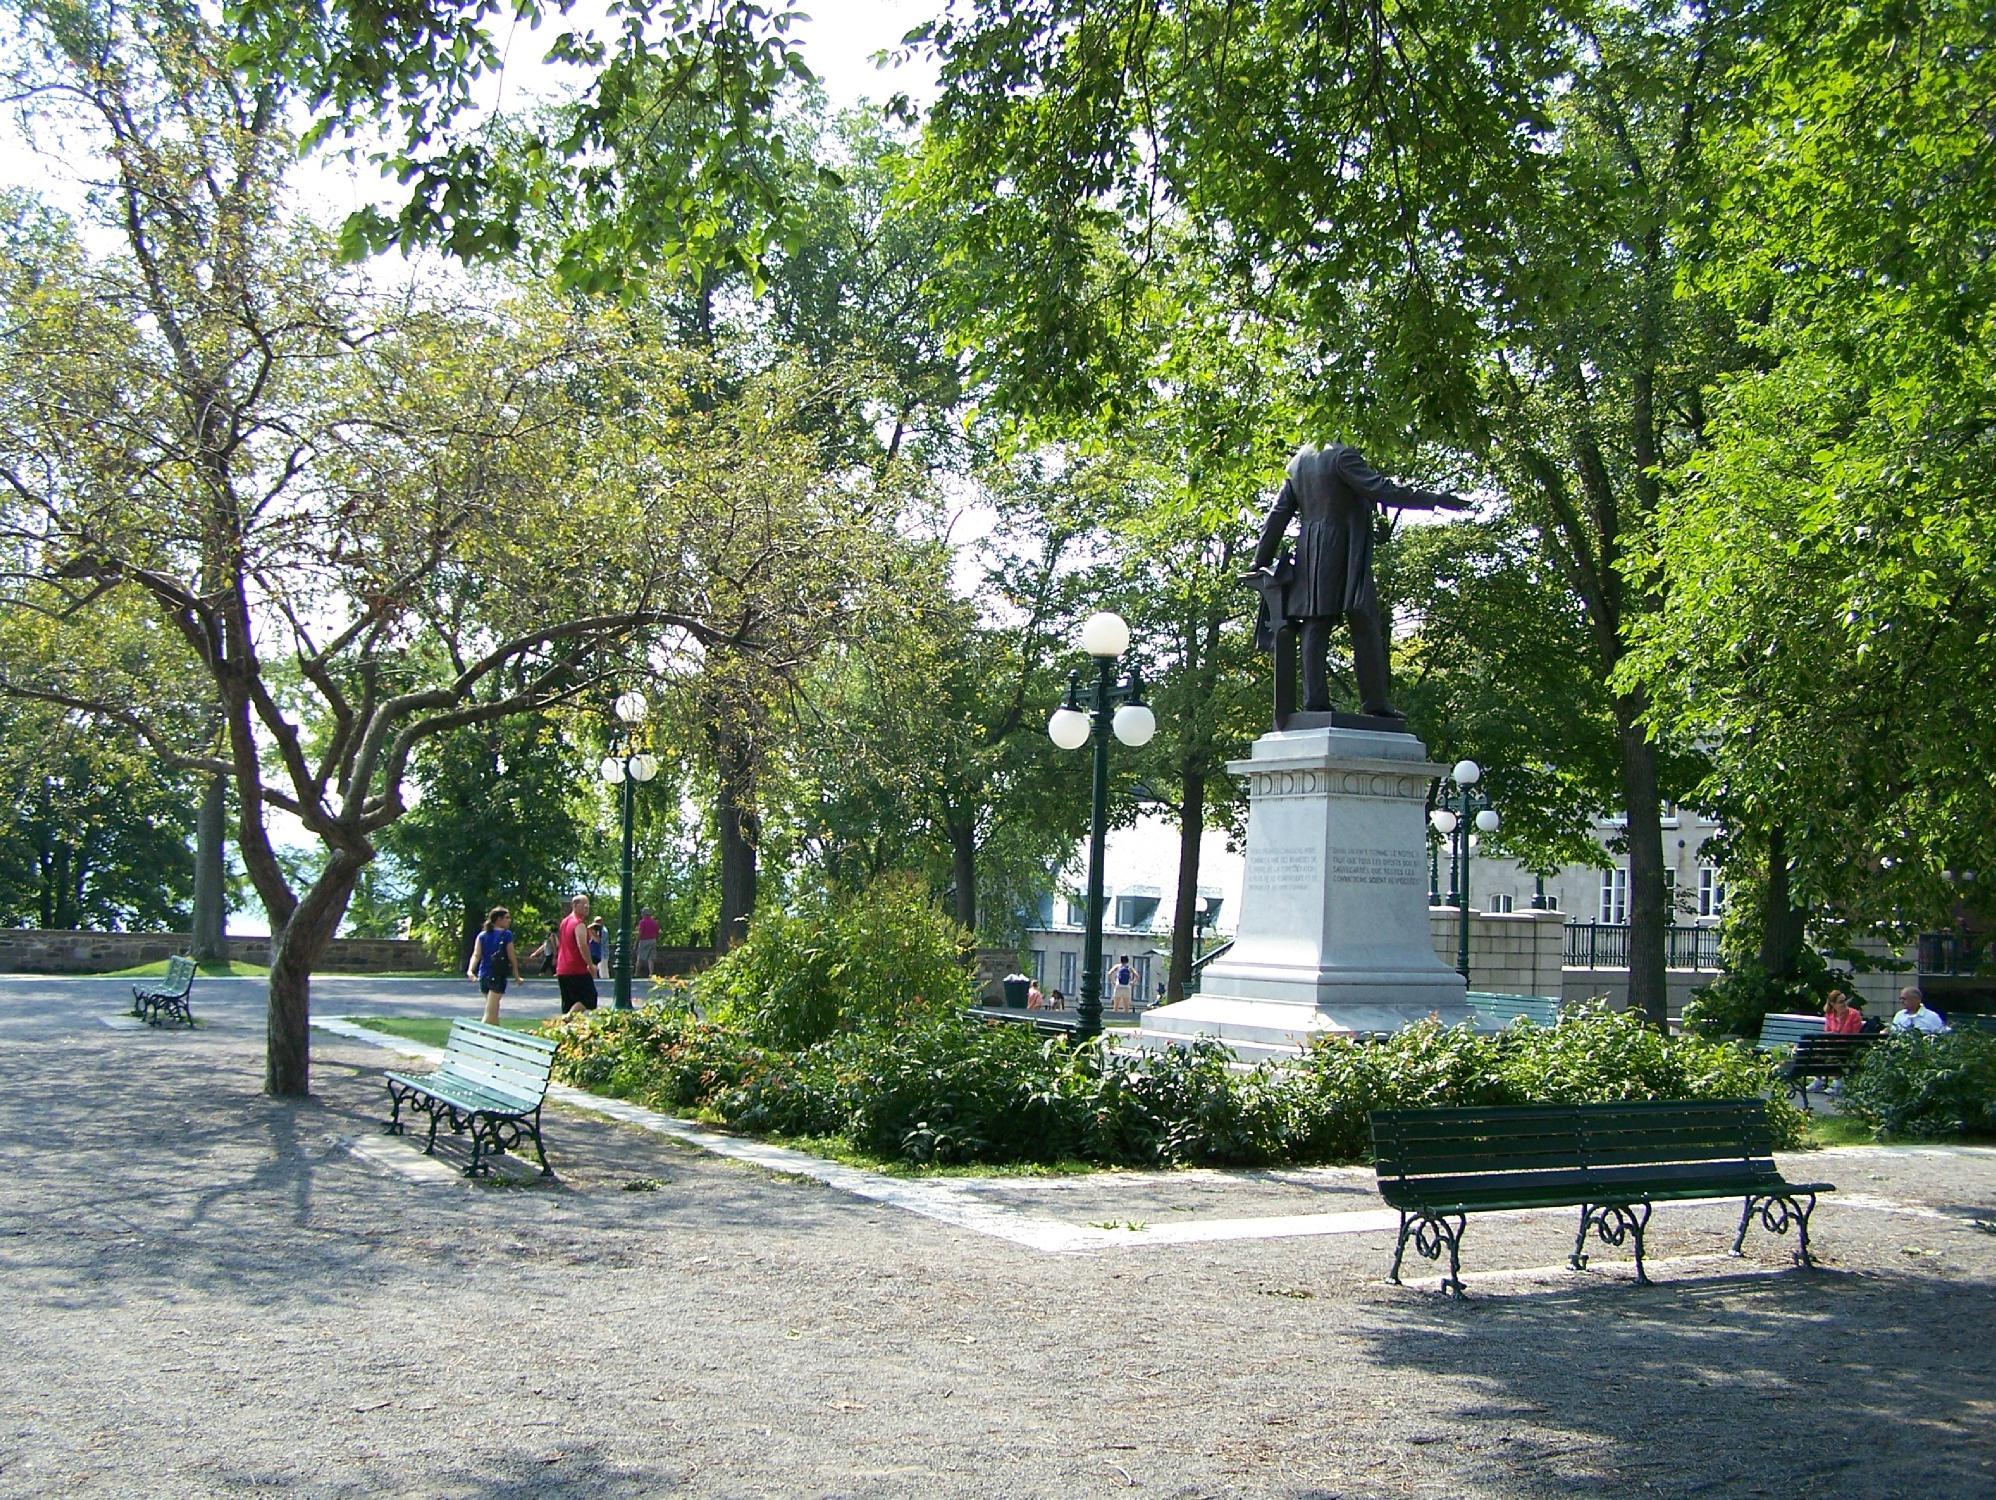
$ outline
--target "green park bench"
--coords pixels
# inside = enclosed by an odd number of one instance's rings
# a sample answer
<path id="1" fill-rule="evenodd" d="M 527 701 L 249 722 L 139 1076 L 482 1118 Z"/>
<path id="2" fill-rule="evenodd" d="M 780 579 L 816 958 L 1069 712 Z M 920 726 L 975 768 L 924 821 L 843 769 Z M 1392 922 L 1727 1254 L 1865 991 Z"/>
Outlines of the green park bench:
<path id="1" fill-rule="evenodd" d="M 1812 1267 L 1807 1228 L 1818 1193 L 1835 1190 L 1827 1183 L 1786 1182 L 1772 1159 L 1773 1140 L 1763 1100 L 1634 1102 L 1572 1105 L 1374 1111 L 1371 1118 L 1376 1174 L 1383 1199 L 1401 1215 L 1390 1278 L 1396 1285 L 1410 1236 L 1419 1254 L 1432 1261 L 1449 1255 L 1442 1287 L 1460 1300 L 1459 1243 L 1467 1214 L 1571 1206 L 1582 1210 L 1570 1264 L 1578 1271 L 1588 1264 L 1583 1250 L 1590 1227 L 1605 1246 L 1634 1241 L 1637 1281 L 1649 1285 L 1643 1261 L 1644 1237 L 1653 1202 L 1743 1196 L 1744 1205 L 1732 1253 L 1738 1255 L 1756 1210 L 1765 1229 L 1781 1235 L 1793 1224 L 1799 1233 L 1798 1264 Z"/>
<path id="2" fill-rule="evenodd" d="M 428 1112 L 430 1122 L 425 1154 L 433 1154 L 439 1125 L 447 1123 L 454 1134 L 470 1129 L 473 1153 L 465 1175 L 475 1177 L 492 1172 L 486 1154 L 515 1150 L 524 1136 L 533 1139 L 543 1175 L 551 1175 L 542 1140 L 539 1115 L 549 1084 L 556 1047 L 555 1041 L 466 1020 L 455 1020 L 439 1068 L 420 1077 L 389 1073 L 386 1084 L 394 1107 L 387 1133 L 403 1134 L 402 1109 L 405 1103 Z"/>
<path id="3" fill-rule="evenodd" d="M 169 959 L 166 973 L 158 985 L 133 985 L 132 1014 L 158 1027 L 168 1018 L 192 1026 L 191 989 L 197 970 L 195 961 L 191 957 L 175 956 Z"/>
<path id="4" fill-rule="evenodd" d="M 1560 1002 L 1552 997 L 1480 993 L 1472 992 L 1467 997 L 1468 1004 L 1479 1017 L 1499 1026 L 1508 1026 L 1522 1018 L 1537 1026 L 1548 1027 L 1558 1024 Z"/>
<path id="5" fill-rule="evenodd" d="M 1778 1048 L 1795 1046 L 1803 1037 L 1826 1035 L 1823 1017 L 1819 1014 L 1771 1013 L 1764 1016 L 1756 1048 L 1761 1051 L 1772 1051 Z"/>
<path id="6" fill-rule="evenodd" d="M 1009 1024 L 1030 1025 L 1036 1033 L 1047 1035 L 1070 1035 L 1078 1029 L 1079 1023 L 1078 1017 L 1071 1014 L 1049 1015 L 1043 1012 L 1019 1011 L 1000 1008 L 979 1006 L 970 1008 L 969 1015 L 986 1025 Z"/>
<path id="7" fill-rule="evenodd" d="M 1881 1039 L 1882 1033 L 1831 1034 L 1818 1030 L 1796 1039 L 1783 1065 L 1782 1076 L 1804 1110 L 1810 1110 L 1808 1091 L 1811 1080 L 1823 1081 L 1841 1078 L 1856 1068 L 1868 1049 Z"/>

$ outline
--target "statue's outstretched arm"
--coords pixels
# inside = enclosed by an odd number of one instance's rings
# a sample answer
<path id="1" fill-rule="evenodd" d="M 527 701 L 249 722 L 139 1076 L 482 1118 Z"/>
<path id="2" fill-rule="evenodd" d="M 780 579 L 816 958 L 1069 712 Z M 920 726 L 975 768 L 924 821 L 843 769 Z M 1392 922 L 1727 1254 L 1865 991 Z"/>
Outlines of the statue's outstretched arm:
<path id="1" fill-rule="evenodd" d="M 1424 490 L 1400 484 L 1375 471 L 1356 449 L 1347 447 L 1338 456 L 1338 474 L 1352 489 L 1380 505 L 1404 508 L 1459 510 L 1467 508 L 1468 502 L 1453 494 Z"/>

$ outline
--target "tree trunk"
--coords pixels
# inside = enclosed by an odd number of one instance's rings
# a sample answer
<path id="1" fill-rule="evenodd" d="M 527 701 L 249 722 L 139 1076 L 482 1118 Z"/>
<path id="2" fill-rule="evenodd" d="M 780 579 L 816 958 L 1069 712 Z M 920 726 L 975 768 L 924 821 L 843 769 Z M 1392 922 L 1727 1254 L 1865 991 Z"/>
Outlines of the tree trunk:
<path id="1" fill-rule="evenodd" d="M 461 899 L 460 936 L 454 951 L 459 961 L 468 965 L 478 935 L 483 927 L 483 915 L 477 910 L 474 898 Z"/>
<path id="2" fill-rule="evenodd" d="M 1792 904 L 1789 862 L 1785 849 L 1785 826 L 1777 822 L 1767 832 L 1767 869 L 1762 891 L 1761 931 L 1759 964 L 1770 977 L 1789 979 L 1796 974 L 1803 945 L 1806 913 Z"/>
<path id="3" fill-rule="evenodd" d="M 1668 911 L 1663 870 L 1663 846 L 1656 748 L 1646 737 L 1639 721 L 1646 706 L 1638 694 L 1618 696 L 1614 706 L 1620 743 L 1623 798 L 1627 817 L 1626 836 L 1629 866 L 1628 1009 L 1640 1011 L 1649 1023 L 1661 1029 L 1667 1027 L 1666 935 Z"/>
<path id="4" fill-rule="evenodd" d="M 975 824 L 974 817 L 951 818 L 946 822 L 951 852 L 955 920 L 973 935 L 977 930 L 978 911 Z"/>
<path id="5" fill-rule="evenodd" d="M 1179 863 L 1172 930 L 1172 940 L 1167 987 L 1168 998 L 1175 1002 L 1184 998 L 1191 977 L 1198 932 L 1196 918 L 1199 907 L 1198 882 L 1203 833 L 1206 780 L 1204 774 L 1188 773 L 1182 778 L 1178 818 L 1180 824 Z"/>
<path id="6" fill-rule="evenodd" d="M 335 851 L 319 879 L 298 903 L 287 922 L 272 937 L 267 1030 L 266 1092 L 275 1097 L 304 1097 L 309 1094 L 310 1072 L 309 1023 L 309 979 L 315 966 L 338 927 L 366 860 Z"/>
<path id="7" fill-rule="evenodd" d="M 197 961 L 221 961 L 227 958 L 224 845 L 226 818 L 226 777 L 218 774 L 207 779 L 197 813 L 194 893 L 190 953 Z"/>
<path id="8" fill-rule="evenodd" d="M 724 953 L 746 938 L 757 898 L 759 822 L 755 807 L 753 749 L 738 734 L 723 729 L 716 737 L 718 778 L 716 819 L 721 869 L 721 891 L 715 943 L 716 953 Z"/>

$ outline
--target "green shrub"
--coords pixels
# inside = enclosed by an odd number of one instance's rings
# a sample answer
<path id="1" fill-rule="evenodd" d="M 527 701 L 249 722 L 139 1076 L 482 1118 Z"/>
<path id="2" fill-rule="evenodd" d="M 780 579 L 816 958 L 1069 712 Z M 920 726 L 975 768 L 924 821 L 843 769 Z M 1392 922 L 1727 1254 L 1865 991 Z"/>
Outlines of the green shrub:
<path id="1" fill-rule="evenodd" d="M 1146 1057 L 1041 1038 L 1025 1027 L 980 1025 L 961 1014 L 913 1013 L 902 1025 L 843 1030 L 802 1051 L 769 1048 L 681 1009 L 657 1006 L 634 1012 L 600 1012 L 556 1022 L 558 1073 L 571 1082 L 667 1109 L 709 1111 L 734 1128 L 761 1133 L 842 1137 L 868 1154 L 923 1165 L 1087 1160 L 1113 1166 L 1254 1165 L 1365 1160 L 1370 1148 L 1368 1113 L 1374 1109 L 1680 1098 L 1740 1098 L 1774 1094 L 1767 1107 L 1780 1144 L 1799 1144 L 1803 1117 L 1778 1094 L 1772 1063 L 1737 1045 L 1659 1035 L 1627 1013 L 1592 1012 L 1548 1030 L 1521 1023 L 1496 1036 L 1423 1022 L 1377 1043 L 1326 1039 L 1296 1067 L 1238 1070 L 1216 1043 Z"/>
<path id="2" fill-rule="evenodd" d="M 1506 1103 L 1499 1071 L 1499 1038 L 1465 1027 L 1445 1028 L 1432 1021 L 1421 1021 L 1375 1043 L 1332 1037 L 1316 1042 L 1299 1072 L 1304 1089 L 1292 1138 L 1303 1160 L 1352 1161 L 1370 1158 L 1369 1111 L 1376 1109 L 1467 1106 Z"/>
<path id="3" fill-rule="evenodd" d="M 748 939 L 695 979 L 691 993 L 704 1012 L 769 1047 L 801 1051 L 840 1032 L 878 1025 L 902 1025 L 922 1010 L 955 1015 L 971 1004 L 970 935 L 940 911 L 918 880 L 890 874 L 858 894 L 809 896 L 795 912 L 759 912 Z"/>
<path id="4" fill-rule="evenodd" d="M 1996 1033 L 1961 1031 L 1932 1036 L 1892 1034 L 1867 1051 L 1845 1082 L 1843 1106 L 1875 1129 L 1892 1135 L 1920 1139 L 1945 1139 L 1996 1134 Z"/>
<path id="5" fill-rule="evenodd" d="M 698 1019 L 685 1009 L 667 1005 L 651 1005 L 632 1010 L 574 1011 L 543 1028 L 558 1041 L 554 1069 L 562 1080 L 591 1091 L 633 1100 L 663 1111 L 701 1107 L 712 1095 L 769 1064 L 768 1054 L 738 1033 Z"/>

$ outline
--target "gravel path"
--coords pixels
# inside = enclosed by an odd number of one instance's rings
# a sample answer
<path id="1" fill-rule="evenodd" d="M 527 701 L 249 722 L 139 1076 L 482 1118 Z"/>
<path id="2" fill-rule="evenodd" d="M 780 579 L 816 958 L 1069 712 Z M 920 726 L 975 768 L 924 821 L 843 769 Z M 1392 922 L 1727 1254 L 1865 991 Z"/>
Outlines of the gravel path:
<path id="1" fill-rule="evenodd" d="M 1839 1151 L 1788 1164 L 1840 1185 L 1816 1218 L 1822 1274 L 1788 1273 L 1784 1248 L 1763 1235 L 1745 1263 L 1723 1259 L 1736 1208 L 1667 1204 L 1653 1221 L 1654 1289 L 1634 1289 L 1625 1264 L 1563 1273 L 1571 1221 L 1549 1216 L 1473 1220 L 1464 1245 L 1475 1300 L 1463 1307 L 1381 1282 L 1392 1236 L 1373 1232 L 1050 1255 L 710 1156 L 571 1110 L 549 1116 L 556 1185 L 479 1186 L 421 1168 L 414 1148 L 378 1138 L 387 1052 L 352 1040 L 315 1038 L 315 1098 L 281 1103 L 260 1095 L 262 1028 L 255 985 L 201 984 L 192 1034 L 111 1028 L 113 985 L 0 980 L 0 1495 L 993 1495 L 1574 1496 L 1602 1494 L 1985 1497 L 1996 1491 L 1988 1335 L 1996 1300 L 1995 1152 Z M 1377 1206 L 1361 1174 L 1200 1173 L 994 1180 L 977 1190 L 1008 1206 L 1077 1223 L 1328 1212 Z M 468 987 L 401 990 L 319 987 L 321 1008 L 472 1010 Z"/>

